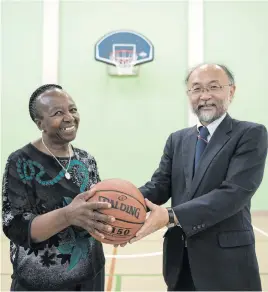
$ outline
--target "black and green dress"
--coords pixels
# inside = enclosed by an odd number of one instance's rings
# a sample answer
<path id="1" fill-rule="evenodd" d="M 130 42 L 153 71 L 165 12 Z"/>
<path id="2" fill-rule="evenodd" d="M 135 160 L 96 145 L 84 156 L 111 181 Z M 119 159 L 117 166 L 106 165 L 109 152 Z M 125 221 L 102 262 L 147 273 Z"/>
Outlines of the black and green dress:
<path id="1" fill-rule="evenodd" d="M 30 143 L 9 156 L 6 167 L 3 180 L 3 198 L 2 213 L 3 231 L 10 240 L 10 257 L 13 267 L 13 281 L 11 290 L 91 290 L 96 291 L 103 290 L 104 280 L 103 270 L 105 262 L 102 244 L 93 238 L 83 229 L 71 226 L 43 242 L 37 244 L 32 241 L 30 235 L 30 226 L 33 219 L 37 216 L 65 206 L 71 202 L 76 195 L 89 189 L 91 185 L 100 181 L 95 159 L 88 153 L 77 148 L 73 148 L 74 154 L 71 159 L 68 171 L 72 176 L 69 180 L 64 177 L 65 171 L 54 158 L 40 151 Z M 56 157 L 65 168 L 69 162 L 69 158 Z"/>

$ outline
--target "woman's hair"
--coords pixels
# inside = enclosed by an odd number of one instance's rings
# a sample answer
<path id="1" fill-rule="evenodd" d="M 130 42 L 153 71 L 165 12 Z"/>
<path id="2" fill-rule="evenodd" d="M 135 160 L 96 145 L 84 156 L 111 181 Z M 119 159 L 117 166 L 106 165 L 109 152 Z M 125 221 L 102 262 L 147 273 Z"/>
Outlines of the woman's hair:
<path id="1" fill-rule="evenodd" d="M 32 94 L 29 101 L 29 111 L 31 119 L 35 122 L 36 120 L 36 118 L 40 118 L 38 111 L 36 107 L 36 102 L 38 97 L 45 92 L 56 88 L 58 89 L 62 89 L 62 87 L 56 84 L 45 84 L 47 85 L 43 85 L 36 89 Z"/>

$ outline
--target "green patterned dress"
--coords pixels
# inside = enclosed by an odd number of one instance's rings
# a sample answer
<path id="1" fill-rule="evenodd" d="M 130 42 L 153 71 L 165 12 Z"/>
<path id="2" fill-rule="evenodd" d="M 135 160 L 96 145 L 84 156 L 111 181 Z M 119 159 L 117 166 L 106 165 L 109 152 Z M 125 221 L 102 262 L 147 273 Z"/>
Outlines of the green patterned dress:
<path id="1" fill-rule="evenodd" d="M 83 284 L 92 282 L 96 276 L 102 271 L 105 263 L 102 244 L 90 236 L 87 231 L 77 227 L 71 226 L 43 242 L 37 244 L 32 242 L 29 231 L 32 220 L 37 216 L 65 206 L 71 202 L 76 195 L 89 189 L 91 185 L 100 181 L 95 159 L 88 153 L 77 148 L 73 148 L 74 153 L 68 171 L 71 175 L 70 181 L 64 177 L 65 172 L 54 158 L 40 151 L 30 143 L 9 156 L 6 166 L 3 179 L 3 190 L 2 221 L 4 234 L 10 239 L 10 257 L 13 267 L 12 281 L 16 280 L 24 289 L 29 290 L 47 291 L 75 289 L 82 286 L 91 287 Z M 57 158 L 63 166 L 67 166 L 69 158 Z"/>

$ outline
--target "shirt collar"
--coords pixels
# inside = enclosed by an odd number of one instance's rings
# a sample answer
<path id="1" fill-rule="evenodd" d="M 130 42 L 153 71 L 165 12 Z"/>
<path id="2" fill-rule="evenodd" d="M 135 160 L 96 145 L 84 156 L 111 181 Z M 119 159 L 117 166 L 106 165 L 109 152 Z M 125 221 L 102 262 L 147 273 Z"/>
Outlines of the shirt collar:
<path id="1" fill-rule="evenodd" d="M 215 131 L 220 124 L 226 116 L 226 113 L 224 114 L 219 118 L 214 121 L 207 126 L 207 128 L 209 132 L 210 136 L 212 136 Z M 199 133 L 199 127 L 203 126 L 200 121 L 198 121 L 197 126 L 197 130 Z"/>

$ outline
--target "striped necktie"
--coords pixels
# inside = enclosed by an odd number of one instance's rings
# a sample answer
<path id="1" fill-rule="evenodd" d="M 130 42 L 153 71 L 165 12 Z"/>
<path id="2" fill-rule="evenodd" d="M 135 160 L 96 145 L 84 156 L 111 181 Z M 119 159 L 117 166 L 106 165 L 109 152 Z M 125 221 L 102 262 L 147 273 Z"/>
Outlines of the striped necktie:
<path id="1" fill-rule="evenodd" d="M 196 144 L 195 157 L 195 170 L 196 170 L 198 163 L 208 143 L 207 138 L 209 134 L 209 132 L 207 128 L 202 126 L 200 127 L 199 128 L 200 133 L 199 131 L 198 139 Z"/>

